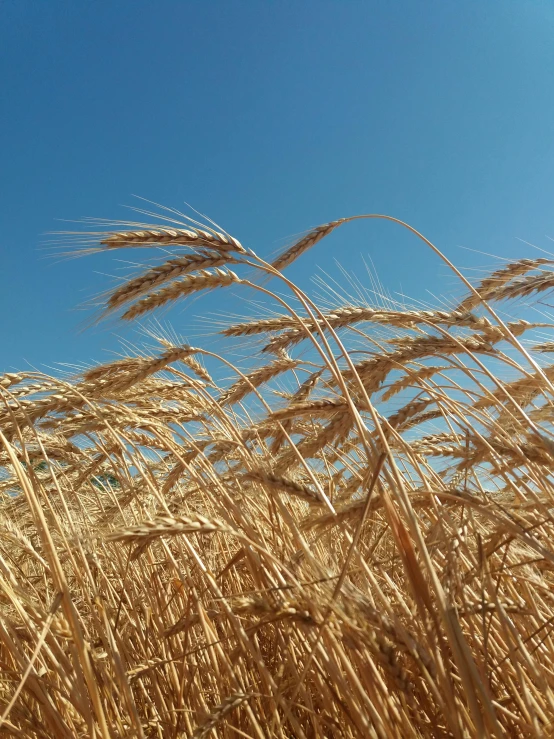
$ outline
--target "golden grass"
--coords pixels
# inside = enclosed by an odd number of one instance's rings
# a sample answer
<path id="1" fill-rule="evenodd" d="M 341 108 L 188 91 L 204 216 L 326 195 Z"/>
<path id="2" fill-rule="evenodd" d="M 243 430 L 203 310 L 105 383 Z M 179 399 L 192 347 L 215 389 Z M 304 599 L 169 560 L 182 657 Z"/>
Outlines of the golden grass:
<path id="1" fill-rule="evenodd" d="M 197 291 L 216 288 L 255 289 L 274 315 L 222 327 L 225 357 L 160 336 L 157 348 L 61 379 L 31 372 L 0 377 L 0 735 L 20 737 L 282 737 L 554 737 L 554 479 L 554 368 L 545 363 L 552 325 L 527 323 L 514 313 L 521 301 L 554 285 L 549 259 L 522 260 L 496 271 L 473 289 L 456 269 L 468 293 L 456 309 L 415 310 L 396 305 L 339 305 L 322 309 L 280 271 L 350 218 L 315 228 L 270 264 L 225 233 L 166 220 L 166 225 L 127 224 L 125 231 L 97 233 L 95 250 L 161 246 L 166 259 L 116 287 L 105 299 L 106 310 L 130 320 Z M 233 363 L 233 341 L 248 346 L 249 366 Z"/>

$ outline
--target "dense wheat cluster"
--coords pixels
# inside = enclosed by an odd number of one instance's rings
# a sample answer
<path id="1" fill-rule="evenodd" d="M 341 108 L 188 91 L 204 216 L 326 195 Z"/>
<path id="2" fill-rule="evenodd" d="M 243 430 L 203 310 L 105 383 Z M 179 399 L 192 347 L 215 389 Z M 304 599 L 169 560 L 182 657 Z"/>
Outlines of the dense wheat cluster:
<path id="1" fill-rule="evenodd" d="M 320 306 L 286 279 L 286 267 L 350 219 L 341 219 L 314 229 L 270 264 L 228 235 L 203 224 L 165 223 L 87 235 L 84 250 L 130 249 L 159 247 L 161 258 L 116 287 L 105 299 L 104 312 L 125 320 L 148 319 L 155 310 L 207 290 L 255 291 L 256 301 L 268 307 L 262 315 L 221 327 L 223 355 L 152 330 L 145 350 L 61 379 L 29 371 L 0 377 L 0 735 L 19 737 L 299 738 L 324 737 L 554 737 L 554 482 L 554 366 L 547 360 L 554 347 L 548 313 L 524 309 L 554 286 L 554 273 L 545 257 L 505 264 L 472 287 L 457 273 L 467 297 L 447 308 L 421 310 L 385 300 Z M 414 231 L 415 248 L 436 248 Z M 235 362 L 234 345 L 249 356 L 250 363 Z"/>

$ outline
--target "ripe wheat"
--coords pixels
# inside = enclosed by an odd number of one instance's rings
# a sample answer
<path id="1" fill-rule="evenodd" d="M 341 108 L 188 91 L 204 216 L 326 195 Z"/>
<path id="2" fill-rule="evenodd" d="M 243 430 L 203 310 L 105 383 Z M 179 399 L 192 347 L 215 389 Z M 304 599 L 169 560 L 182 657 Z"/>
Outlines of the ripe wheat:
<path id="1" fill-rule="evenodd" d="M 249 306 L 263 302 L 263 316 L 218 327 L 217 347 L 191 346 L 148 329 L 157 346 L 58 378 L 31 371 L 0 376 L 0 734 L 31 739 L 198 737 L 432 739 L 439 737 L 546 737 L 554 725 L 553 671 L 554 501 L 554 368 L 544 361 L 554 344 L 550 323 L 532 323 L 520 300 L 501 323 L 503 301 L 539 297 L 554 284 L 549 259 L 522 259 L 491 273 L 455 310 L 410 308 L 384 299 L 377 305 L 346 301 L 324 309 L 280 274 L 283 269 L 352 217 L 316 227 L 270 264 L 223 231 L 207 226 L 121 224 L 125 230 L 82 236 L 90 251 L 162 246 L 160 263 L 135 274 L 105 296 L 105 312 L 122 311 L 125 320 L 147 317 L 172 302 L 216 288 L 248 289 Z M 424 237 L 394 218 L 382 217 L 405 227 L 440 254 Z"/>

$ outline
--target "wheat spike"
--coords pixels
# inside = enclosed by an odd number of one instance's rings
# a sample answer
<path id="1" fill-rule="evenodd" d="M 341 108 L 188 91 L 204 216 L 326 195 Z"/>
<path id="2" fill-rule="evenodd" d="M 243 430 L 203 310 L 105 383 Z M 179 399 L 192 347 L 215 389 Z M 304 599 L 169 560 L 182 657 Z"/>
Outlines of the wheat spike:
<path id="1" fill-rule="evenodd" d="M 242 245 L 234 238 L 215 231 L 209 231 L 191 227 L 186 229 L 178 228 L 152 227 L 154 228 L 145 227 L 143 230 L 116 232 L 111 233 L 103 237 L 100 243 L 107 249 L 114 249 L 130 247 L 150 247 L 154 245 L 173 246 L 208 246 L 224 250 L 235 250 L 240 252 L 244 251 Z"/>
<path id="2" fill-rule="evenodd" d="M 551 264 L 552 260 L 541 258 L 532 260 L 526 258 L 510 263 L 496 271 L 480 282 L 476 289 L 483 300 L 488 300 L 495 299 L 497 294 L 501 292 L 508 283 L 530 271 L 534 270 L 543 265 Z M 480 304 L 480 300 L 473 294 L 464 299 L 457 309 L 458 311 L 471 310 Z"/>
<path id="3" fill-rule="evenodd" d="M 191 736 L 191 739 L 202 739 L 208 736 L 215 728 L 227 715 L 240 706 L 251 697 L 251 695 L 239 692 L 229 696 L 215 709 L 211 713 L 205 721 L 194 732 Z"/>
<path id="4" fill-rule="evenodd" d="M 143 295 L 154 288 L 191 272 L 222 266 L 235 261 L 228 255 L 206 252 L 200 252 L 169 260 L 148 270 L 142 274 L 130 280 L 112 292 L 107 301 L 107 311 L 113 311 L 126 303 Z"/>
<path id="5" fill-rule="evenodd" d="M 313 504 L 323 504 L 317 492 L 286 477 L 275 475 L 271 473 L 259 470 L 246 473 L 245 478 L 251 480 L 261 483 L 266 487 L 277 490 L 302 499 Z"/>
<path id="6" fill-rule="evenodd" d="M 299 363 L 289 357 L 285 357 L 274 361 L 256 370 L 234 384 L 220 396 L 219 401 L 223 405 L 236 403 L 240 401 L 254 389 L 280 375 L 298 366 Z"/>
<path id="7" fill-rule="evenodd" d="M 311 231 L 301 239 L 296 242 L 275 260 L 271 263 L 273 268 L 281 271 L 293 262 L 306 251 L 332 232 L 338 226 L 348 219 L 340 219 L 335 221 L 322 225 Z"/>
<path id="8" fill-rule="evenodd" d="M 209 290 L 241 282 L 238 277 L 233 271 L 216 269 L 212 272 L 206 270 L 184 277 L 153 293 L 140 300 L 126 310 L 122 317 L 125 320 L 132 320 L 162 306 L 196 292 L 204 290 Z"/>

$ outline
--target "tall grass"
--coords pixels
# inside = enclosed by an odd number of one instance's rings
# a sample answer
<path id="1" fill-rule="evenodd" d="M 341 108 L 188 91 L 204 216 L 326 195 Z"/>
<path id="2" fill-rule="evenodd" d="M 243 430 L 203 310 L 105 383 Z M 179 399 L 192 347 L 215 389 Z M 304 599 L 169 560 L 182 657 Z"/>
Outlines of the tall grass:
<path id="1" fill-rule="evenodd" d="M 313 230 L 270 263 L 210 226 L 167 221 L 165 225 L 121 224 L 127 231 L 98 232 L 80 240 L 85 251 L 161 246 L 165 261 L 147 267 L 105 296 L 105 312 L 130 321 L 203 290 L 253 290 L 269 309 L 261 316 L 221 327 L 224 357 L 150 329 L 145 351 L 63 378 L 25 372 L 0 377 L 0 492 L 0 735 L 19 737 L 375 737 L 538 737 L 554 735 L 554 602 L 553 365 L 548 363 L 552 325 L 522 320 L 523 303 L 554 285 L 549 259 L 525 260 L 504 266 L 473 287 L 455 270 L 468 293 L 458 306 L 423 311 L 385 300 L 321 307 L 285 277 L 284 268 L 349 218 Z M 254 360 L 237 367 L 235 345 Z M 444 259 L 433 244 L 410 230 Z"/>

